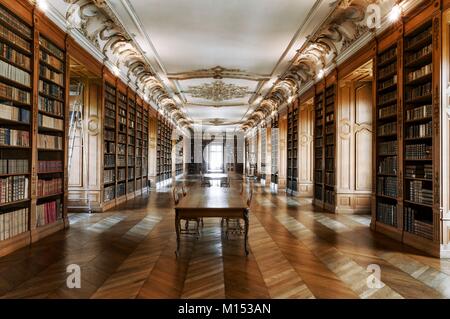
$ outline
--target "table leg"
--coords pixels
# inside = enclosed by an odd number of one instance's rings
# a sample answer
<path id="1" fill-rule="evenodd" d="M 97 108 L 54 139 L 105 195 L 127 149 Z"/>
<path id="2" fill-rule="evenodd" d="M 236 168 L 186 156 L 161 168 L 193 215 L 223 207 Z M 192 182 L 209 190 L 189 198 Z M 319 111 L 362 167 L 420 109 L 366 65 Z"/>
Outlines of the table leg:
<path id="1" fill-rule="evenodd" d="M 179 254 L 180 236 L 180 221 L 177 209 L 175 212 L 175 224 L 176 234 L 177 238 L 176 239 L 177 245 L 175 253 L 177 257 Z"/>
<path id="2" fill-rule="evenodd" d="M 248 248 L 248 239 L 249 221 L 249 210 L 247 209 L 245 209 L 243 214 L 244 224 L 245 224 L 244 227 L 244 247 L 246 255 L 250 254 L 249 253 Z"/>

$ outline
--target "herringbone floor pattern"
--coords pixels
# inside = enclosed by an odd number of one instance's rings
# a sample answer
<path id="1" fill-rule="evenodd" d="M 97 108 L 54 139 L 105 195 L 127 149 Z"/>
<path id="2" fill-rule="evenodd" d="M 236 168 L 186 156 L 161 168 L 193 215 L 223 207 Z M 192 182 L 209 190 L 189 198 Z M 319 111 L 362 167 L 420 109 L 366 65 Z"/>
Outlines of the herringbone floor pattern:
<path id="1" fill-rule="evenodd" d="M 250 255 L 244 256 L 242 237 L 233 234 L 227 239 L 220 226 L 220 219 L 206 219 L 198 239 L 186 236 L 182 238 L 180 257 L 175 256 L 176 241 L 173 222 L 174 216 L 170 191 L 154 192 L 126 203 L 114 210 L 103 214 L 72 214 L 70 229 L 55 234 L 33 245 L 0 259 L 0 297 L 5 298 L 450 298 L 450 261 L 433 258 L 369 230 L 370 216 L 335 215 L 313 209 L 310 200 L 271 194 L 263 189 L 257 187 L 251 209 L 249 241 Z M 77 263 L 81 268 L 81 288 L 69 289 L 66 284 L 67 275 L 66 266 Z M 377 288 L 367 285 L 368 266 L 374 264 L 380 266 L 382 287 Z"/>

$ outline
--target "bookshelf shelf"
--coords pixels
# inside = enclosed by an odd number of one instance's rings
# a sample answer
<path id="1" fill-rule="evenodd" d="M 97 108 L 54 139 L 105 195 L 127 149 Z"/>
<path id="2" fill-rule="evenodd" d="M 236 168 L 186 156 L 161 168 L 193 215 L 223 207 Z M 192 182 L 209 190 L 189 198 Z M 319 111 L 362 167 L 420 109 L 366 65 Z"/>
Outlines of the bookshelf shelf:
<path id="1" fill-rule="evenodd" d="M 377 54 L 375 66 L 376 82 L 376 89 L 378 93 L 376 97 L 375 128 L 376 126 L 376 169 L 374 178 L 376 184 L 375 209 L 375 218 L 378 226 L 383 225 L 383 231 L 393 231 L 398 232 L 397 226 L 398 222 L 397 208 L 398 200 L 397 195 L 395 196 L 398 180 L 398 167 L 399 163 L 398 140 L 398 127 L 397 123 L 398 115 L 398 96 L 399 92 L 398 85 L 398 54 L 400 50 L 396 42 Z M 385 75 L 385 70 L 392 70 Z M 390 83 L 387 87 L 385 83 Z"/>
<path id="2" fill-rule="evenodd" d="M 298 192 L 298 127 L 299 111 L 298 106 L 298 102 L 296 99 L 292 104 L 288 106 L 287 125 L 287 174 L 286 172 L 287 180 L 287 186 L 286 184 L 287 193 L 293 194 Z"/>
<path id="3" fill-rule="evenodd" d="M 157 182 L 162 182 L 171 178 L 172 178 L 172 126 L 164 118 L 160 117 L 158 119 L 158 126 L 157 133 L 158 131 L 157 148 Z"/>

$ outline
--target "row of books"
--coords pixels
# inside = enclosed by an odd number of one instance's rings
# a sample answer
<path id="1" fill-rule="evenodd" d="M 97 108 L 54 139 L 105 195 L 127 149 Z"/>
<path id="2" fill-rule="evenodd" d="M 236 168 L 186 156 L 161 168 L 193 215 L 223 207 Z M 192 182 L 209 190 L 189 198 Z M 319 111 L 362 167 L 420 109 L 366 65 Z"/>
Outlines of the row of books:
<path id="1" fill-rule="evenodd" d="M 43 96 L 39 96 L 38 102 L 38 106 L 39 110 L 53 114 L 56 116 L 63 116 L 63 103 L 60 101 L 48 98 Z"/>
<path id="2" fill-rule="evenodd" d="M 424 105 L 410 109 L 406 110 L 406 120 L 408 121 L 420 119 L 430 117 L 432 116 L 432 105 L 430 104 L 426 104 L 428 105 Z"/>
<path id="3" fill-rule="evenodd" d="M 317 185 L 317 183 L 314 187 L 314 197 L 319 200 L 322 200 L 322 189 L 323 189 L 321 185 Z"/>
<path id="4" fill-rule="evenodd" d="M 393 102 L 397 97 L 397 91 L 395 90 L 393 91 L 392 91 L 379 95 L 379 104 L 384 104 L 389 102 Z"/>
<path id="5" fill-rule="evenodd" d="M 416 203 L 424 204 L 428 205 L 432 205 L 433 201 L 433 196 L 431 186 L 429 182 L 418 180 L 412 180 L 414 181 L 409 181 L 408 194 L 408 199 Z"/>
<path id="6" fill-rule="evenodd" d="M 330 146 L 326 146 L 325 151 L 325 156 L 328 157 L 334 157 L 334 154 L 335 150 L 333 145 L 328 145 Z"/>
<path id="7" fill-rule="evenodd" d="M 63 130 L 64 126 L 64 121 L 61 119 L 59 119 L 45 115 L 41 114 L 38 114 L 38 126 L 41 127 L 54 129 L 59 130 Z"/>
<path id="8" fill-rule="evenodd" d="M 407 144 L 405 148 L 405 157 L 407 160 L 422 159 L 431 159 L 432 157 L 432 146 L 427 144 Z"/>
<path id="9" fill-rule="evenodd" d="M 104 201 L 106 202 L 111 200 L 115 198 L 115 186 L 113 185 L 104 188 Z"/>
<path id="10" fill-rule="evenodd" d="M 39 80 L 39 92 L 61 100 L 64 98 L 64 92 L 62 88 L 56 84 L 48 83 L 42 80 Z"/>
<path id="11" fill-rule="evenodd" d="M 117 166 L 125 166 L 127 165 L 126 160 L 127 160 L 125 156 L 123 155 L 119 155 L 117 158 Z"/>
<path id="12" fill-rule="evenodd" d="M 18 130 L 6 128 L 0 128 L 0 145 L 9 146 L 21 146 L 28 147 L 29 145 L 30 139 L 30 135 L 28 131 Z"/>
<path id="13" fill-rule="evenodd" d="M 0 56 L 6 59 L 14 64 L 19 66 L 25 69 L 30 70 L 30 58 L 7 45 L 7 44 L 0 42 Z"/>
<path id="14" fill-rule="evenodd" d="M 430 164 L 423 164 L 421 165 L 406 165 L 405 168 L 405 177 L 414 178 L 418 178 L 427 179 L 431 180 L 433 176 L 432 165 Z"/>
<path id="15" fill-rule="evenodd" d="M 109 117 L 105 117 L 104 120 L 104 122 L 106 127 L 114 129 L 115 127 L 115 119 Z"/>
<path id="16" fill-rule="evenodd" d="M 61 160 L 39 160 L 38 163 L 38 172 L 40 173 L 55 172 L 59 172 L 64 170 L 63 163 Z"/>
<path id="17" fill-rule="evenodd" d="M 104 183 L 108 183 L 113 182 L 116 180 L 115 177 L 115 170 L 111 169 L 107 170 L 104 170 Z"/>
<path id="18" fill-rule="evenodd" d="M 380 202 L 377 203 L 377 208 L 376 217 L 377 221 L 384 223 L 382 224 L 390 225 L 394 227 L 398 226 L 397 225 L 397 205 L 395 204 L 391 204 Z"/>
<path id="19" fill-rule="evenodd" d="M 432 136 L 432 123 L 431 121 L 423 124 L 411 125 L 406 129 L 406 137 L 409 138 L 417 138 L 428 137 Z"/>
<path id="20" fill-rule="evenodd" d="M 328 123 L 334 121 L 334 113 L 330 114 L 328 114 L 325 119 L 326 123 Z"/>
<path id="21" fill-rule="evenodd" d="M 110 96 L 115 97 L 116 93 L 116 91 L 114 87 L 108 84 L 106 86 L 105 84 L 105 89 L 106 93 L 112 95 Z M 119 95 L 119 98 L 125 98 L 125 103 L 126 101 L 126 97 L 122 96 L 124 95 Z"/>
<path id="22" fill-rule="evenodd" d="M 112 131 L 105 130 L 104 134 L 104 138 L 106 141 L 110 141 L 114 142 L 115 140 L 115 133 L 116 132 Z"/>
<path id="23" fill-rule="evenodd" d="M 30 111 L 26 109 L 17 107 L 10 105 L 4 104 L 0 104 L 0 118 L 7 120 L 16 121 L 29 124 L 30 122 Z"/>
<path id="24" fill-rule="evenodd" d="M 63 65 L 62 61 L 44 51 L 40 50 L 39 54 L 40 60 L 58 70 L 61 72 L 63 71 Z"/>
<path id="25" fill-rule="evenodd" d="M 0 214 L 0 241 L 9 239 L 22 233 L 28 231 L 29 215 L 29 209 L 27 208 L 20 209 Z"/>
<path id="26" fill-rule="evenodd" d="M 381 54 L 378 58 L 378 63 L 380 64 L 384 63 L 389 60 L 394 58 L 397 54 L 397 47 L 394 47 L 390 49 Z"/>
<path id="27" fill-rule="evenodd" d="M 53 223 L 62 218 L 62 204 L 60 199 L 59 199 L 52 201 L 48 202 L 38 205 L 37 206 L 36 214 L 37 224 L 38 227 Z"/>
<path id="28" fill-rule="evenodd" d="M 118 137 L 118 143 L 127 144 L 127 136 L 124 134 L 119 134 Z"/>
<path id="29" fill-rule="evenodd" d="M 2 7 L 0 7 L 0 21 L 4 24 L 12 27 L 20 33 L 24 35 L 29 38 L 31 38 L 32 33 L 32 29 L 28 26 L 22 22 L 18 18 Z"/>
<path id="30" fill-rule="evenodd" d="M 128 179 L 134 179 L 135 175 L 135 169 L 133 167 L 129 167 L 128 170 Z"/>
<path id="31" fill-rule="evenodd" d="M 110 118 L 115 119 L 115 110 L 113 109 L 109 109 L 111 108 L 106 107 L 105 110 L 105 116 L 109 117 Z M 105 105 L 107 106 L 107 104 Z"/>
<path id="32" fill-rule="evenodd" d="M 52 43 L 50 42 L 46 39 L 41 36 L 39 39 L 39 44 L 47 50 L 52 54 L 61 60 L 65 59 L 64 58 L 64 54 L 62 50 L 61 50 Z"/>
<path id="33" fill-rule="evenodd" d="M 11 176 L 0 178 L 0 203 L 7 203 L 27 199 L 29 198 L 29 180 L 27 176 Z"/>
<path id="34" fill-rule="evenodd" d="M 117 196 L 120 197 L 126 194 L 126 183 L 119 183 L 117 186 Z"/>
<path id="35" fill-rule="evenodd" d="M 334 185 L 335 183 L 335 174 L 333 173 L 326 172 L 325 175 L 325 184 L 330 185 Z"/>
<path id="36" fill-rule="evenodd" d="M 432 30 L 430 26 L 429 28 L 415 36 L 411 38 L 407 41 L 406 47 L 407 49 L 410 48 L 421 41 L 428 37 L 431 37 L 432 33 Z"/>
<path id="37" fill-rule="evenodd" d="M 4 26 L 0 24 L 0 37 L 7 40 L 8 41 L 13 43 L 27 52 L 31 53 L 31 43 L 15 33 L 8 29 Z"/>
<path id="38" fill-rule="evenodd" d="M 397 84 L 397 75 L 394 75 L 393 77 L 380 83 L 379 82 L 378 89 L 380 90 L 393 86 L 395 84 Z"/>
<path id="39" fill-rule="evenodd" d="M 55 194 L 59 193 L 63 191 L 63 179 L 61 178 L 53 178 L 49 179 L 38 179 L 37 188 L 37 196 L 43 196 Z"/>
<path id="40" fill-rule="evenodd" d="M 397 68 L 397 64 L 398 63 L 394 62 L 380 69 L 379 69 L 378 73 L 378 77 L 380 78 L 386 76 L 395 72 Z"/>
<path id="41" fill-rule="evenodd" d="M 377 177 L 377 194 L 392 197 L 397 197 L 397 192 L 398 186 L 396 177 Z"/>
<path id="42" fill-rule="evenodd" d="M 323 181 L 322 182 L 323 178 L 322 171 L 316 171 L 314 175 L 314 179 L 315 183 L 322 183 Z"/>
<path id="43" fill-rule="evenodd" d="M 52 69 L 48 68 L 46 65 L 42 65 L 42 63 L 39 67 L 39 75 L 44 78 L 48 80 L 50 80 L 56 83 L 61 86 L 63 86 L 64 76 L 64 74 L 62 73 L 57 72 Z"/>
<path id="44" fill-rule="evenodd" d="M 125 155 L 126 153 L 126 145 L 124 144 L 118 144 L 117 147 L 117 154 L 120 155 Z"/>
<path id="45" fill-rule="evenodd" d="M 388 155 L 397 155 L 398 149 L 398 145 L 397 141 L 388 141 L 390 142 L 385 142 L 379 143 L 378 147 L 379 151 L 379 155 L 383 155 L 381 156 Z"/>
<path id="46" fill-rule="evenodd" d="M 107 154 L 115 154 L 115 144 L 116 143 L 112 142 L 105 141 L 104 144 L 104 153 Z"/>
<path id="47" fill-rule="evenodd" d="M 428 83 L 418 86 L 415 87 L 407 91 L 407 100 L 411 100 L 422 97 L 430 95 L 432 92 L 432 86 L 431 82 L 428 82 Z"/>
<path id="48" fill-rule="evenodd" d="M 126 179 L 126 169 L 124 168 L 120 168 L 119 170 L 118 168 L 118 173 L 117 178 L 118 176 L 118 181 L 122 181 Z"/>
<path id="49" fill-rule="evenodd" d="M 29 92 L 17 88 L 0 82 L 0 98 L 2 98 L 26 104 L 30 104 L 31 102 L 31 96 Z"/>
<path id="50" fill-rule="evenodd" d="M 390 123 L 383 124 L 379 126 L 378 127 L 377 132 L 378 136 L 383 136 L 396 134 L 397 132 L 397 123 L 395 122 L 388 122 Z"/>
<path id="51" fill-rule="evenodd" d="M 104 157 L 104 166 L 107 167 L 114 167 L 115 165 L 115 155 L 111 155 L 105 154 Z"/>
<path id="52" fill-rule="evenodd" d="M 423 66 L 416 70 L 412 71 L 407 74 L 407 80 L 409 81 L 413 81 L 426 75 L 431 74 L 432 70 L 432 65 L 430 62 L 430 64 Z"/>
<path id="53" fill-rule="evenodd" d="M 0 175 L 13 174 L 28 174 L 29 172 L 29 160 L 27 159 L 0 159 Z"/>
<path id="54" fill-rule="evenodd" d="M 43 149 L 63 150 L 63 138 L 60 136 L 47 135 L 43 134 L 38 134 L 37 143 L 37 147 Z"/>
<path id="55" fill-rule="evenodd" d="M 409 207 L 405 207 L 404 214 L 404 227 L 405 231 L 430 239 L 434 238 L 433 237 L 433 228 L 432 221 L 428 222 L 421 221 L 416 219 L 415 216 L 420 212 L 415 208 Z"/>
<path id="56" fill-rule="evenodd" d="M 408 54 L 405 60 L 406 60 L 406 64 L 408 64 L 417 60 L 432 52 L 432 45 L 430 42 L 430 44 L 424 47 L 417 51 L 413 52 L 410 54 Z"/>
<path id="57" fill-rule="evenodd" d="M 324 199 L 325 203 L 327 203 L 331 205 L 334 205 L 335 203 L 335 194 L 333 190 L 331 190 L 325 189 L 324 195 Z"/>
<path id="58" fill-rule="evenodd" d="M 31 78 L 30 73 L 24 71 L 2 60 L 0 60 L 0 76 L 21 84 L 28 87 L 31 85 Z"/>
<path id="59" fill-rule="evenodd" d="M 398 161 L 396 156 L 392 156 L 394 157 L 385 157 L 379 162 L 378 171 L 379 174 L 384 174 L 395 175 L 397 174 L 398 166 Z"/>
<path id="60" fill-rule="evenodd" d="M 328 171 L 334 171 L 335 167 L 334 166 L 334 159 L 331 159 L 329 158 L 325 160 L 325 169 Z"/>

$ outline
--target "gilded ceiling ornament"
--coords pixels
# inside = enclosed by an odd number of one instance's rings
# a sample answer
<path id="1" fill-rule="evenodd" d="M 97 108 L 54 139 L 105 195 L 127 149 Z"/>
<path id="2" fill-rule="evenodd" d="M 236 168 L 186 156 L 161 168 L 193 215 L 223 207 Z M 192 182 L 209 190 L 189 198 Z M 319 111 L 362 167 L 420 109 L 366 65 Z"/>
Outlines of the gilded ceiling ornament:
<path id="1" fill-rule="evenodd" d="M 185 92 L 189 94 L 195 98 L 201 98 L 212 101 L 217 102 L 238 98 L 242 98 L 249 94 L 254 93 L 249 91 L 247 86 L 239 86 L 232 84 L 227 84 L 221 80 L 217 80 L 212 83 L 207 83 L 197 86 L 189 86 L 189 90 Z"/>

